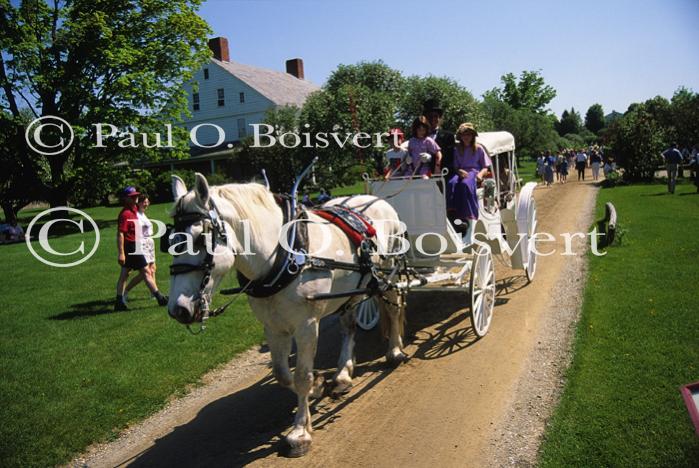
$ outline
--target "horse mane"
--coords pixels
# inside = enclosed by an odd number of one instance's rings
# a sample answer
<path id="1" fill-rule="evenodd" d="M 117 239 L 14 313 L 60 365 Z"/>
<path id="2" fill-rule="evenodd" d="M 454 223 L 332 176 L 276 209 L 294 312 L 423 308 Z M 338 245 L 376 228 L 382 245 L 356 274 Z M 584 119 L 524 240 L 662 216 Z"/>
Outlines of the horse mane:
<path id="1" fill-rule="evenodd" d="M 272 193 L 263 185 L 254 182 L 246 183 L 227 184 L 219 186 L 210 186 L 210 196 L 223 200 L 231 204 L 240 220 L 248 219 L 252 229 L 269 221 L 268 212 L 279 208 L 275 201 Z M 192 190 L 177 200 L 171 212 L 172 217 L 179 212 L 191 212 L 195 211 L 205 213 L 207 209 L 198 206 L 196 194 Z"/>
<path id="2" fill-rule="evenodd" d="M 229 184 L 211 187 L 212 195 L 216 196 L 226 201 L 232 205 L 240 218 L 249 220 L 252 228 L 269 222 L 268 213 L 280 209 L 275 200 L 273 195 L 265 186 L 254 182 L 249 183 L 235 184 Z"/>

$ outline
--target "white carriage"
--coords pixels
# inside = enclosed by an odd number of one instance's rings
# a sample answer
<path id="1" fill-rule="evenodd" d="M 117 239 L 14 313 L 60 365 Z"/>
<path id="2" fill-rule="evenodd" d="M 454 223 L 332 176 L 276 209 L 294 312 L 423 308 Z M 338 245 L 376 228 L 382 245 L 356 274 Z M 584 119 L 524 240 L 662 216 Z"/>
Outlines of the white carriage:
<path id="1" fill-rule="evenodd" d="M 476 335 L 482 337 L 487 333 L 491 322 L 496 293 L 493 254 L 508 260 L 512 268 L 524 271 L 528 281 L 532 280 L 536 272 L 535 232 L 536 228 L 536 207 L 533 193 L 536 183 L 532 182 L 521 187 L 517 173 L 514 136 L 507 132 L 480 132 L 477 142 L 484 147 L 492 161 L 492 169 L 478 188 L 479 218 L 465 239 L 448 219 L 445 194 L 446 182 L 443 174 L 426 179 L 419 177 L 408 177 L 385 180 L 365 177 L 367 193 L 383 198 L 395 208 L 401 221 L 407 225 L 406 233 L 411 247 L 407 254 L 408 265 L 421 274 L 421 279 L 398 287 L 409 287 L 411 291 L 465 291 L 469 294 L 472 326 Z M 358 325 L 365 330 L 373 328 L 378 321 L 378 306 L 374 298 L 361 302 L 357 312 Z"/>

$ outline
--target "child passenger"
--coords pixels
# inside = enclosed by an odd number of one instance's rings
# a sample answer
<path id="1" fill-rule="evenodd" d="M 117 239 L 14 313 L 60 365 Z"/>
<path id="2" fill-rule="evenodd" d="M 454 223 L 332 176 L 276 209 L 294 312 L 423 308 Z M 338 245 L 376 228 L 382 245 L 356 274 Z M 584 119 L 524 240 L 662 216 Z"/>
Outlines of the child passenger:
<path id="1" fill-rule="evenodd" d="M 433 139 L 428 136 L 430 129 L 430 124 L 425 116 L 420 116 L 413 122 L 411 130 L 412 136 L 409 141 L 408 148 L 408 152 L 416 171 L 414 175 L 419 175 L 425 178 L 429 178 L 432 174 L 432 159 L 434 159 L 434 169 L 436 174 L 441 173 L 441 164 L 442 156 L 441 149 L 437 143 Z"/>
<path id="2" fill-rule="evenodd" d="M 413 166 L 410 162 L 408 157 L 408 151 L 404 150 L 401 146 L 404 140 L 404 132 L 399 128 L 391 128 L 388 133 L 388 141 L 391 147 L 391 149 L 385 154 L 388 161 L 388 166 L 384 171 L 386 179 L 395 178 L 412 175 L 413 170 Z"/>

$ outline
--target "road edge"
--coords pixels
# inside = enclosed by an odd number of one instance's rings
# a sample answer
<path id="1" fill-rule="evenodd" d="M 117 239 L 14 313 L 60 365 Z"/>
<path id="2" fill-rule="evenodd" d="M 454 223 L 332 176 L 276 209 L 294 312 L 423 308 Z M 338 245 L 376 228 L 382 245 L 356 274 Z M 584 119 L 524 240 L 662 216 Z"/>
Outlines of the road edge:
<path id="1" fill-rule="evenodd" d="M 582 300 L 588 274 L 588 242 L 580 242 L 574 247 L 575 253 L 566 264 L 556 282 L 539 330 L 536 344 L 530 353 L 512 391 L 513 397 L 494 431 L 494 438 L 487 449 L 488 466 L 515 466 L 532 467 L 538 464 L 539 451 L 548 422 L 559 402 L 565 385 L 565 374 L 572 360 L 574 339 L 582 308 Z M 596 205 L 599 187 L 590 186 L 594 191 L 587 199 L 584 206 L 577 206 L 581 214 L 576 229 L 585 233 L 594 222 Z"/>

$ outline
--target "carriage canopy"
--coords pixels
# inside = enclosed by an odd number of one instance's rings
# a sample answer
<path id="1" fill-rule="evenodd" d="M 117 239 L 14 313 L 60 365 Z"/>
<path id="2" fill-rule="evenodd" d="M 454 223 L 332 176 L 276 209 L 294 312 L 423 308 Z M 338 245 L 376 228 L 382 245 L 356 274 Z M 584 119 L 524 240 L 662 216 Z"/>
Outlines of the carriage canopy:
<path id="1" fill-rule="evenodd" d="M 511 133 L 504 131 L 500 131 L 496 132 L 479 132 L 477 139 L 477 142 L 485 147 L 489 155 L 493 156 L 499 154 L 514 151 L 515 149 L 515 143 L 513 135 Z"/>

